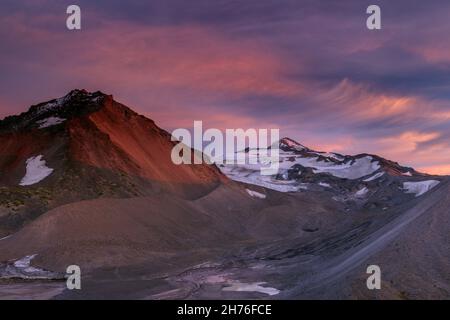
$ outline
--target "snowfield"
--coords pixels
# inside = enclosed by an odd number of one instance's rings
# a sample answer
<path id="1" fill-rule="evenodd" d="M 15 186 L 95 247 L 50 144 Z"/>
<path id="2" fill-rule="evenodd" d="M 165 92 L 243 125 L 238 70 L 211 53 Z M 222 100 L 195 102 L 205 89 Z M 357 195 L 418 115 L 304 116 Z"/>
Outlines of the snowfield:
<path id="1" fill-rule="evenodd" d="M 342 161 L 337 160 L 336 154 L 332 157 L 323 158 L 330 153 L 319 154 L 315 152 L 310 152 L 310 156 L 307 156 L 289 151 L 284 151 L 280 150 L 278 159 L 276 160 L 267 155 L 270 153 L 265 149 L 259 149 L 248 153 L 242 152 L 225 156 L 225 164 L 219 166 L 220 170 L 231 179 L 237 181 L 260 186 L 283 192 L 296 192 L 303 189 L 307 189 L 307 185 L 300 185 L 297 181 L 288 179 L 288 170 L 296 165 L 300 165 L 306 168 L 311 168 L 315 174 L 322 173 L 327 173 L 335 177 L 354 180 L 370 175 L 380 169 L 380 164 L 370 156 L 364 156 L 359 158 Z M 278 164 L 278 175 L 261 175 L 262 168 L 267 168 L 273 163 Z M 239 156 L 246 161 L 242 164 L 236 164 L 236 160 Z"/>
<path id="2" fill-rule="evenodd" d="M 35 184 L 41 181 L 47 177 L 53 172 L 53 168 L 49 168 L 44 164 L 46 164 L 45 160 L 42 160 L 43 155 L 39 155 L 34 157 L 29 158 L 26 162 L 26 174 L 22 179 L 19 185 L 23 186 L 27 186 Z"/>
<path id="3" fill-rule="evenodd" d="M 428 181 L 412 182 L 404 182 L 403 184 L 403 188 L 405 191 L 405 193 L 410 193 L 415 194 L 416 198 L 424 194 L 439 184 L 440 182 L 436 180 L 426 180 Z"/>
<path id="4" fill-rule="evenodd" d="M 56 125 L 63 123 L 66 120 L 58 117 L 50 117 L 43 120 L 41 120 L 37 122 L 39 125 L 39 129 L 41 129 Z"/>
<path id="5" fill-rule="evenodd" d="M 331 184 L 320 181 L 311 181 L 310 171 L 315 174 L 327 174 L 336 178 L 366 182 L 372 182 L 386 175 L 385 170 L 380 170 L 382 165 L 376 157 L 370 155 L 346 156 L 329 152 L 319 152 L 309 149 L 290 139 L 280 139 L 280 146 L 284 148 L 279 150 L 278 157 L 269 157 L 274 148 L 273 144 L 271 150 L 265 149 L 252 149 L 222 156 L 221 159 L 226 159 L 218 168 L 229 178 L 236 181 L 259 186 L 282 192 L 297 192 L 308 189 L 312 182 L 324 188 L 332 188 Z M 440 182 L 435 180 L 418 182 L 405 182 L 403 186 L 404 192 L 415 194 L 417 198 L 430 190 Z M 352 200 L 357 200 L 366 197 L 370 190 L 366 187 L 362 187 L 356 192 L 350 192 Z M 264 175 L 262 168 L 278 168 L 277 174 Z M 413 171 L 404 168 L 402 176 L 413 176 Z M 243 159 L 242 164 L 235 163 L 238 158 Z M 248 191 L 252 197 L 262 197 L 255 194 Z M 308 183 L 301 182 L 303 174 Z"/>
<path id="6" fill-rule="evenodd" d="M 286 170 L 291 168 L 295 165 L 298 164 L 308 168 L 312 168 L 314 173 L 328 173 L 336 177 L 354 180 L 372 174 L 380 168 L 379 162 L 373 160 L 372 156 L 366 156 L 353 161 L 349 160 L 345 162 L 335 162 L 322 160 L 317 157 L 305 157 L 300 155 L 296 155 L 289 152 L 280 152 L 279 159 L 279 166 L 280 170 Z M 247 169 L 254 170 L 259 170 L 262 166 L 257 164 L 249 165 L 245 164 L 240 166 Z M 263 162 L 266 167 L 268 166 L 267 162 L 271 160 L 268 156 Z"/>
<path id="7" fill-rule="evenodd" d="M 365 157 L 357 159 L 353 162 L 345 162 L 338 164 L 333 163 L 332 165 L 326 164 L 322 161 L 318 161 L 315 163 L 308 163 L 308 165 L 304 165 L 305 167 L 309 166 L 315 168 L 313 173 L 328 173 L 336 177 L 341 178 L 352 179 L 350 180 L 358 179 L 373 173 L 380 168 L 378 161 L 373 161 L 373 158 L 369 156 L 365 156 Z"/>

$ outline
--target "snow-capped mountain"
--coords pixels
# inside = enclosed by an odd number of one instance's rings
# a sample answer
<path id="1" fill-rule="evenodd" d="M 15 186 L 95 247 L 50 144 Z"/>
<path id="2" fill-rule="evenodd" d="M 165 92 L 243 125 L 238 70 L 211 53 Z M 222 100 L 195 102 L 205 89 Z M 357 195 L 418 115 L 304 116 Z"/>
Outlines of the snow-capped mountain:
<path id="1" fill-rule="evenodd" d="M 220 170 L 232 180 L 260 186 L 282 192 L 305 192 L 310 191 L 334 193 L 334 199 L 348 199 L 359 200 L 364 199 L 385 188 L 391 188 L 394 193 L 411 193 L 411 184 L 415 184 L 418 191 L 414 193 L 420 196 L 437 184 L 439 179 L 416 171 L 412 168 L 402 166 L 397 163 L 378 156 L 369 154 L 349 155 L 344 155 L 337 153 L 316 151 L 305 146 L 292 139 L 284 137 L 278 142 L 279 154 L 278 173 L 271 175 L 262 175 L 260 169 L 262 165 L 268 166 L 267 161 L 275 161 L 266 157 L 268 150 L 254 150 L 251 156 L 248 149 L 242 151 L 246 157 L 254 157 L 264 159 L 257 164 L 235 164 L 231 160 L 219 165 Z"/>

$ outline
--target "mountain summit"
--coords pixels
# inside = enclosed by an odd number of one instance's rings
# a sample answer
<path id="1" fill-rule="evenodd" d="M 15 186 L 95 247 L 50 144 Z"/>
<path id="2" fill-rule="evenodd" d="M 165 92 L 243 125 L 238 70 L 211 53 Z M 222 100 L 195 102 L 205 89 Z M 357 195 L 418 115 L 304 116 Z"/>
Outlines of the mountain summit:
<path id="1" fill-rule="evenodd" d="M 104 94 L 99 91 L 91 93 L 85 90 L 76 89 L 71 91 L 63 97 L 34 105 L 30 107 L 28 111 L 21 114 L 7 117 L 0 122 L 0 132 L 9 132 L 18 131 L 26 129 L 38 128 L 40 129 L 61 123 L 72 118 L 94 112 L 100 109 L 108 99 L 112 102 L 113 96 Z"/>

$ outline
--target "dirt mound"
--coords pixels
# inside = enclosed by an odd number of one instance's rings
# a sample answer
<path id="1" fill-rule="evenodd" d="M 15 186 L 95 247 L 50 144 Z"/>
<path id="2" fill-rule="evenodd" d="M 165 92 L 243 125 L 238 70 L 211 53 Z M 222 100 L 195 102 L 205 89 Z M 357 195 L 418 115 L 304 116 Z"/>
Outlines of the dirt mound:
<path id="1" fill-rule="evenodd" d="M 266 199 L 253 198 L 243 185 L 222 185 L 203 197 L 195 200 L 188 200 L 166 193 L 160 195 L 126 199 L 99 199 L 79 202 L 61 206 L 46 213 L 11 236 L 0 241 L 0 261 L 12 261 L 36 254 L 32 266 L 54 271 L 63 271 L 69 264 L 77 264 L 88 270 L 99 268 L 128 266 L 149 262 L 156 258 L 160 263 L 169 257 L 179 256 L 188 253 L 193 256 L 208 256 L 212 259 L 217 258 L 219 252 L 231 251 L 250 245 L 285 238 L 311 237 L 311 233 L 302 230 L 309 225 L 320 226 L 319 235 L 326 231 L 328 226 L 338 222 L 339 217 L 330 213 L 328 207 L 332 203 L 302 195 L 288 195 L 268 190 Z"/>

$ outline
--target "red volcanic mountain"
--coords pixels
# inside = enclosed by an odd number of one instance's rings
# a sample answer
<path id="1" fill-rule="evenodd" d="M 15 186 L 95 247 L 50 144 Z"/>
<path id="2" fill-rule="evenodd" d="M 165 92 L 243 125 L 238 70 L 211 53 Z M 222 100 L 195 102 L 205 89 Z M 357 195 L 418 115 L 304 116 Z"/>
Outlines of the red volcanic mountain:
<path id="1" fill-rule="evenodd" d="M 53 100 L 33 106 L 26 112 L 16 116 L 8 117 L 0 122 L 0 221 L 1 228 L 14 230 L 25 222 L 54 207 L 79 200 L 103 197 L 129 197 L 167 193 L 171 193 L 186 199 L 195 199 L 210 192 L 226 179 L 215 166 L 201 165 L 176 165 L 172 163 L 170 156 L 173 145 L 170 134 L 156 126 L 154 122 L 113 100 L 112 96 L 98 92 L 92 93 L 82 90 L 74 90 L 62 98 Z"/>

